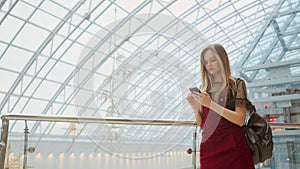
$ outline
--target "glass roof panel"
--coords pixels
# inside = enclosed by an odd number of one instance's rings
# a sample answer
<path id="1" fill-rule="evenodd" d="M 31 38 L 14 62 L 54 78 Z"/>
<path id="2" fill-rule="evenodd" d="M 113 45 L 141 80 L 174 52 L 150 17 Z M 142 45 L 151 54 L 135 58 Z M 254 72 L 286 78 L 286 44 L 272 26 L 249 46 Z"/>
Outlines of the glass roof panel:
<path id="1" fill-rule="evenodd" d="M 8 90 L 12 84 L 13 83 L 15 79 L 18 75 L 17 73 L 6 70 L 2 68 L 0 70 L 0 76 L 2 80 L 1 80 L 2 82 L 0 84 L 0 91 L 5 92 L 7 92 L 7 88 Z"/>
<path id="2" fill-rule="evenodd" d="M 285 56 L 283 60 L 287 60 L 298 59 L 300 54 L 299 53 L 299 48 L 298 50 L 294 50 L 288 51 L 285 53 Z M 299 43 L 298 44 L 299 46 Z"/>
<path id="3" fill-rule="evenodd" d="M 210 10 L 212 10 L 218 8 L 220 4 L 220 0 L 212 0 L 210 1 L 206 2 L 208 3 L 203 2 L 205 3 L 204 6 L 206 8 Z"/>
<path id="4" fill-rule="evenodd" d="M 11 109 L 10 107 L 11 112 L 22 113 L 22 110 L 27 103 L 29 99 L 28 96 L 22 97 L 19 96 L 21 95 L 16 95 L 16 97 L 19 97 L 17 101 L 16 100 L 15 104 L 12 104 Z"/>
<path id="5" fill-rule="evenodd" d="M 145 3 L 145 1 L 138 1 L 135 3 L 128 3 L 128 1 L 126 0 L 119 0 L 116 4 L 124 9 L 126 9 L 126 11 L 132 11 L 139 7 L 140 5 Z M 157 3 L 155 0 L 154 2 L 150 2 L 153 3 Z"/>
<path id="6" fill-rule="evenodd" d="M 65 79 L 70 75 L 74 68 L 75 67 L 68 64 L 62 63 L 56 63 L 51 69 L 47 77 L 47 79 L 53 80 L 61 83 L 64 82 Z"/>
<path id="7" fill-rule="evenodd" d="M 16 45 L 24 47 L 26 49 L 35 50 L 39 49 L 38 48 L 45 39 L 49 34 L 49 32 L 48 32 L 30 24 L 25 24 L 24 28 L 20 31 L 20 33 L 16 38 L 13 43 Z M 30 40 L 30 44 L 29 42 Z M 32 40 L 33 39 L 35 40 Z"/>
<path id="8" fill-rule="evenodd" d="M 37 7 L 41 5 L 42 2 L 45 2 L 42 0 L 37 0 L 33 1 L 29 0 L 23 0 L 25 1 L 21 1 L 28 4 L 30 4 Z"/>
<path id="9" fill-rule="evenodd" d="M 197 3 L 194 1 L 182 0 L 186 2 L 187 3 L 183 3 L 179 1 L 178 1 L 171 5 L 168 9 L 172 14 L 178 17 L 178 16 L 182 15 L 191 8 L 195 7 L 196 5 L 197 7 Z"/>
<path id="10" fill-rule="evenodd" d="M 23 93 L 27 96 L 32 96 L 32 95 L 35 91 L 38 86 L 41 82 L 42 80 L 39 78 L 37 78 L 33 79 L 32 76 L 24 76 L 22 80 L 22 82 L 24 85 L 24 91 L 22 91 L 26 93 Z"/>
<path id="11" fill-rule="evenodd" d="M 20 20 L 10 16 L 7 16 L 5 20 L 3 22 L 0 27 L 0 33 L 1 41 L 4 41 L 8 43 L 14 38 L 19 31 L 22 26 L 24 22 Z"/>
<path id="12" fill-rule="evenodd" d="M 3 57 L 4 53 L 4 52 L 8 46 L 9 45 L 4 44 L 0 42 L 0 59 Z"/>
<path id="13" fill-rule="evenodd" d="M 40 113 L 44 111 L 42 111 L 45 107 L 47 105 L 48 101 L 35 98 L 31 98 L 29 102 L 26 105 L 23 110 L 23 114 L 30 114 L 37 115 L 42 114 Z M 40 105 L 38 106 L 35 105 Z"/>
<path id="14" fill-rule="evenodd" d="M 44 99 L 49 99 L 47 98 L 52 97 L 56 90 L 57 90 L 59 86 L 60 85 L 55 83 L 45 80 L 39 85 L 39 88 L 38 88 L 33 96 L 34 97 Z"/>
<path id="15" fill-rule="evenodd" d="M 53 49 L 51 53 L 50 51 L 50 55 L 52 55 L 52 57 L 56 59 L 60 59 L 63 63 L 64 62 L 68 63 L 72 65 L 76 65 L 77 62 L 80 55 L 84 48 L 84 47 L 75 43 L 71 41 L 67 40 L 62 45 L 58 45 L 61 43 L 56 43 L 57 48 L 52 47 L 54 48 Z"/>
<path id="16" fill-rule="evenodd" d="M 33 54 L 15 47 L 10 46 L 7 50 L 5 56 L 1 58 L 0 67 L 3 68 L 8 69 L 12 71 L 16 71 L 21 72 L 32 55 Z"/>
<path id="17" fill-rule="evenodd" d="M 1 10 L 6 11 L 8 11 L 12 4 L 16 2 L 10 1 L 12 2 L 6 3 L 5 2 L 3 6 L 2 6 Z M 18 0 L 14 0 L 16 1 Z"/>
<path id="18" fill-rule="evenodd" d="M 21 1 L 20 0 L 12 10 L 10 14 L 15 16 L 16 17 L 20 18 L 24 20 L 28 20 L 26 19 L 29 18 L 32 14 L 35 9 L 35 8 L 25 2 Z"/>
<path id="19" fill-rule="evenodd" d="M 56 15 L 51 15 L 42 11 L 39 10 L 35 12 L 32 16 L 29 21 L 33 23 L 33 24 L 37 24 L 42 27 L 48 30 L 53 30 L 55 27 L 60 21 L 58 18 L 54 17 Z M 43 22 L 46 20 L 48 22 Z"/>
<path id="20" fill-rule="evenodd" d="M 63 19 L 62 16 L 64 16 L 69 12 L 71 8 L 69 7 L 73 7 L 76 3 L 76 1 L 66 1 L 62 2 L 58 1 L 43 1 L 43 2 L 39 8 L 37 9 L 39 9 L 48 13 L 49 13 L 49 15 L 55 16 L 59 18 Z M 30 1 L 27 3 L 31 3 Z"/>

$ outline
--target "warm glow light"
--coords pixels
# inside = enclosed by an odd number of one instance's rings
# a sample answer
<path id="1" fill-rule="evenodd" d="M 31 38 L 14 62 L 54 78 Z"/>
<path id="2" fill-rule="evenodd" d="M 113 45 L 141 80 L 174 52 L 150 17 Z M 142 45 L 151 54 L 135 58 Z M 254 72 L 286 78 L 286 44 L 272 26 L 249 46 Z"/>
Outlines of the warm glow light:
<path id="1" fill-rule="evenodd" d="M 62 153 L 59 155 L 59 159 L 64 159 L 65 157 L 64 153 Z"/>
<path id="2" fill-rule="evenodd" d="M 93 153 L 90 153 L 89 155 L 89 159 L 93 159 L 94 156 Z"/>
<path id="3" fill-rule="evenodd" d="M 41 159 L 41 155 L 42 154 L 38 153 L 35 158 L 36 160 L 40 160 Z"/>
<path id="4" fill-rule="evenodd" d="M 54 159 L 54 157 L 53 153 L 50 153 L 48 156 L 48 157 L 50 160 Z"/>
<path id="5" fill-rule="evenodd" d="M 99 152 L 97 155 L 98 160 L 99 159 L 101 158 L 101 154 Z"/>
<path id="6" fill-rule="evenodd" d="M 109 168 L 108 167 L 110 163 L 109 153 L 108 155 L 107 153 L 103 156 L 105 156 L 105 168 Z"/>
<path id="7" fill-rule="evenodd" d="M 130 162 L 129 158 L 126 158 L 126 168 L 129 168 L 130 164 Z M 126 153 L 126 157 L 129 157 L 129 153 Z"/>
<path id="8" fill-rule="evenodd" d="M 70 154 L 70 158 L 71 160 L 75 159 L 75 154 L 73 153 Z"/>
<path id="9" fill-rule="evenodd" d="M 14 153 L 11 153 L 9 156 L 9 158 L 14 158 Z"/>
<path id="10" fill-rule="evenodd" d="M 137 155 L 138 158 L 141 158 L 142 156 L 141 152 L 138 152 Z"/>
<path id="11" fill-rule="evenodd" d="M 84 159 L 85 154 L 83 153 L 81 153 L 79 157 L 81 160 Z"/>
<path id="12" fill-rule="evenodd" d="M 107 159 L 109 156 L 109 154 L 106 153 L 105 156 Z"/>

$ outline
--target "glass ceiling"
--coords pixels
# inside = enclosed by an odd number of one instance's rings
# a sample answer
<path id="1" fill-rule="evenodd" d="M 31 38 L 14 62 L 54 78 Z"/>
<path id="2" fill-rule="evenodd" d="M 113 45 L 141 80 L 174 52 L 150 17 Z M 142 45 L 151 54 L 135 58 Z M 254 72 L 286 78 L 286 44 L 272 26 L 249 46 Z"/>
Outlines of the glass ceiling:
<path id="1" fill-rule="evenodd" d="M 199 65 L 199 54 L 203 46 L 213 42 L 223 44 L 229 55 L 234 75 L 244 77 L 250 85 L 258 80 L 267 78 L 266 68 L 291 63 L 291 72 L 294 78 L 287 83 L 299 81 L 299 56 L 300 4 L 298 0 L 275 1 L 271 0 L 226 1 L 222 0 L 151 0 L 145 1 L 109 0 L 102 1 L 90 0 L 69 1 L 47 0 L 1 0 L 0 5 L 0 108 L 1 114 L 27 114 L 44 115 L 110 117 L 132 119 L 136 118 L 153 119 L 194 120 L 193 114 L 184 99 L 190 86 L 200 86 Z M 114 131 L 124 140 L 130 142 L 176 142 L 185 137 L 190 142 L 192 127 L 176 127 L 116 125 L 100 124 L 95 125 L 36 122 L 28 122 L 31 137 L 41 140 L 69 136 L 70 132 L 76 130 L 76 138 L 87 137 L 97 140 L 110 137 Z M 24 123 L 15 122 L 10 125 L 11 135 L 23 132 Z"/>

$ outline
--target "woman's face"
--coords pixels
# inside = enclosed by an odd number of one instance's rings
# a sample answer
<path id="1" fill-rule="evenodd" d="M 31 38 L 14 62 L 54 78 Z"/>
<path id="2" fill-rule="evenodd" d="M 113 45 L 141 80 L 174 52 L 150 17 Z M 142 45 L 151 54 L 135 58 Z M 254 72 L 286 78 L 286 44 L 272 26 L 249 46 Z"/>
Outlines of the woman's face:
<path id="1" fill-rule="evenodd" d="M 209 50 L 205 53 L 203 63 L 206 69 L 210 74 L 214 76 L 220 73 L 221 70 L 219 62 L 217 58 L 217 56 L 215 56 L 215 54 L 211 51 L 213 50 Z"/>

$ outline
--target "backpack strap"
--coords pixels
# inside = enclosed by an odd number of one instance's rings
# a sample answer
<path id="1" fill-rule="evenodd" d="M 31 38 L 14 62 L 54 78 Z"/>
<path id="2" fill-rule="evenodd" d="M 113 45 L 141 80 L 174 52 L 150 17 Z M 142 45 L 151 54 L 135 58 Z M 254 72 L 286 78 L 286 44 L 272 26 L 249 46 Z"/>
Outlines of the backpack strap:
<path id="1" fill-rule="evenodd" d="M 250 100 L 247 99 L 246 107 L 249 112 L 250 116 L 253 112 L 256 112 L 256 108 L 255 107 Z M 235 99 L 237 95 L 238 86 L 242 81 L 242 79 L 240 78 L 236 78 L 236 82 L 234 88 L 234 95 Z"/>
<path id="2" fill-rule="evenodd" d="M 241 78 L 237 78 L 235 83 L 234 90 L 234 96 L 236 99 L 238 87 L 239 83 L 243 80 Z"/>

